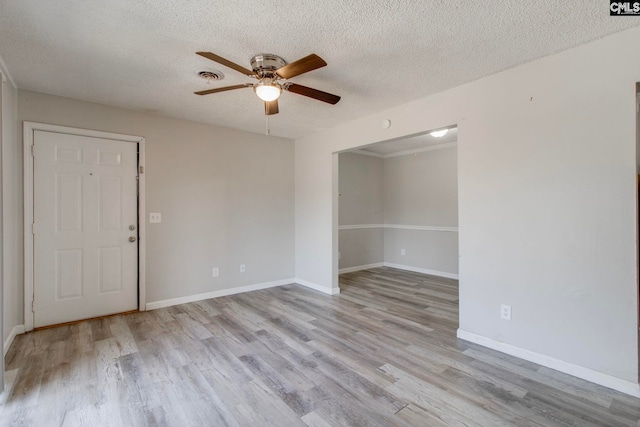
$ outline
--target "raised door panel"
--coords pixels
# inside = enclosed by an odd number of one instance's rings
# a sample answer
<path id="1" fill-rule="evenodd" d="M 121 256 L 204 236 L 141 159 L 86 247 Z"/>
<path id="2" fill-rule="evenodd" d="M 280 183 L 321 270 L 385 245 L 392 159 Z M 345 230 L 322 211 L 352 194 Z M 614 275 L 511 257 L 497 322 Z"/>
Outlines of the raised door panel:
<path id="1" fill-rule="evenodd" d="M 137 290 L 138 250 L 137 242 L 129 242 L 129 236 L 137 237 L 136 232 L 128 229 L 130 225 L 137 226 L 137 144 L 127 142 L 42 131 L 35 131 L 34 136 L 35 154 L 34 161 L 34 294 L 35 305 L 34 326 L 37 327 L 137 309 Z"/>

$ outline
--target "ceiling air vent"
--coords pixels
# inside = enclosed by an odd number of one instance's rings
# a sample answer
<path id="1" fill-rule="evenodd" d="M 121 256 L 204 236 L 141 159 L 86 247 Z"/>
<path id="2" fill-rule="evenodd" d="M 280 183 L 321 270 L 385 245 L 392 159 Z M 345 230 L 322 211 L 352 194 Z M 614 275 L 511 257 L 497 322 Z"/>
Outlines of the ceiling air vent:
<path id="1" fill-rule="evenodd" d="M 220 80 L 224 79 L 224 75 L 221 71 L 213 69 L 200 69 L 195 71 L 196 75 L 206 80 L 207 82 Z"/>

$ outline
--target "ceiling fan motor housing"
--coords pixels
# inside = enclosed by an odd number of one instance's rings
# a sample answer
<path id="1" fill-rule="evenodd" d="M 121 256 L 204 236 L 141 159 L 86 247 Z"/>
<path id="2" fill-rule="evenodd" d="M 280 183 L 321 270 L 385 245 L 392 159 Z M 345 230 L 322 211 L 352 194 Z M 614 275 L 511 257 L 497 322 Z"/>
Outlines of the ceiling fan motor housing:
<path id="1" fill-rule="evenodd" d="M 288 63 L 282 58 L 276 55 L 272 54 L 259 54 L 251 58 L 251 62 L 252 70 L 261 77 L 272 77 L 276 74 L 274 72 Z"/>

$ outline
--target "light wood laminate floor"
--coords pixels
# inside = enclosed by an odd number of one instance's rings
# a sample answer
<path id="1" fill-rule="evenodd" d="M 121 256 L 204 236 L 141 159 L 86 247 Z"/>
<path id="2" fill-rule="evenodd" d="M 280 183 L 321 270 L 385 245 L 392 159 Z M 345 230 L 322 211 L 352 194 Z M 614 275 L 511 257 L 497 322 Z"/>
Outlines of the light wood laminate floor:
<path id="1" fill-rule="evenodd" d="M 0 398 L 0 425 L 9 426 L 352 426 L 639 426 L 640 400 L 519 359 L 455 339 L 458 322 L 457 281 L 384 268 L 341 275 L 341 294 L 331 297 L 294 284 L 286 286 L 145 312 L 79 323 L 18 336 L 6 357 L 7 390 Z"/>

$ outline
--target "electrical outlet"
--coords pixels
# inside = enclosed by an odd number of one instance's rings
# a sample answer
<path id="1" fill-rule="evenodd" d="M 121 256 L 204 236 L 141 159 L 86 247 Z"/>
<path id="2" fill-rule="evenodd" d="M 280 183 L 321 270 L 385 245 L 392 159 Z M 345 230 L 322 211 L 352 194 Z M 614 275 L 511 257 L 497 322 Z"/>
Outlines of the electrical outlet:
<path id="1" fill-rule="evenodd" d="M 212 276 L 214 277 L 218 277 L 219 275 L 219 268 L 215 267 L 217 268 L 213 268 L 212 272 Z"/>
<path id="2" fill-rule="evenodd" d="M 161 213 L 149 213 L 150 217 L 149 222 L 152 223 L 161 223 Z"/>
<path id="3" fill-rule="evenodd" d="M 400 253 L 402 256 L 406 255 L 406 251 L 405 249 L 401 249 Z"/>
<path id="4" fill-rule="evenodd" d="M 500 313 L 501 319 L 510 321 L 511 319 L 511 306 L 502 304 L 504 305 L 501 305 L 501 309 Z"/>
<path id="5" fill-rule="evenodd" d="M 246 271 L 246 267 L 245 264 L 240 264 L 240 272 L 243 273 Z"/>

